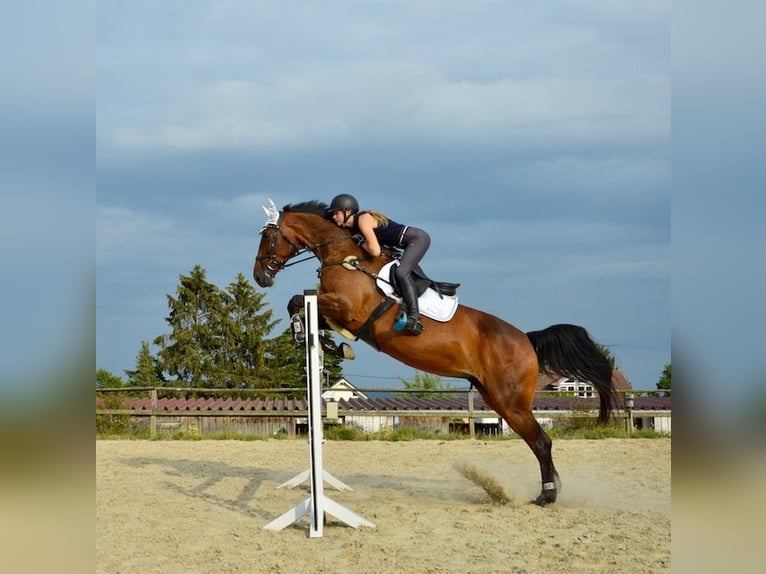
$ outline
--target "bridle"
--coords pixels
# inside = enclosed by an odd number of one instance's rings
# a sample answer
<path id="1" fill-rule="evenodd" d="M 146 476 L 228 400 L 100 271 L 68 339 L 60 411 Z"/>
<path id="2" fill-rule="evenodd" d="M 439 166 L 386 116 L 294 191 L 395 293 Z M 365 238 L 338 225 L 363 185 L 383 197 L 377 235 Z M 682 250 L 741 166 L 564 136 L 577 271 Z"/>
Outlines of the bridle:
<path id="1" fill-rule="evenodd" d="M 260 261 L 265 270 L 273 277 L 280 271 L 285 268 L 304 262 L 316 257 L 321 260 L 317 254 L 317 250 L 322 246 L 339 241 L 348 240 L 353 240 L 349 234 L 342 234 L 318 243 L 310 247 L 307 246 L 301 247 L 297 245 L 284 234 L 281 229 L 281 217 L 279 223 L 267 223 L 261 231 L 261 235 L 270 229 L 276 230 L 271 237 L 268 253 L 266 255 L 256 256 L 256 261 Z M 277 256 L 277 250 L 280 239 L 284 240 L 291 248 L 290 254 L 284 259 Z M 296 261 L 290 261 L 298 256 L 307 252 L 311 255 Z"/>
<path id="2" fill-rule="evenodd" d="M 282 269 L 310 259 L 316 256 L 312 253 L 309 257 L 298 261 L 288 262 L 293 258 L 308 251 L 308 248 L 295 245 L 281 230 L 281 225 L 273 223 L 267 223 L 261 231 L 262 236 L 268 229 L 273 229 L 276 231 L 272 234 L 268 254 L 256 257 L 256 261 L 261 261 L 262 265 L 270 275 L 274 276 Z M 277 256 L 277 250 L 280 238 L 286 242 L 291 248 L 291 253 L 284 259 Z"/>

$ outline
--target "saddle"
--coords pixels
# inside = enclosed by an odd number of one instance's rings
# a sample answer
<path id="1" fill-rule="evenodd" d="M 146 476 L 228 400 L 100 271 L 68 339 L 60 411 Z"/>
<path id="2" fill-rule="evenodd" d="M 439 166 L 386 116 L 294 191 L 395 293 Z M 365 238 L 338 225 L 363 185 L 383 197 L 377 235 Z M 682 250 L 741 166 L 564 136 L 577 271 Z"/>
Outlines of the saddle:
<path id="1" fill-rule="evenodd" d="M 437 282 L 428 278 L 419 265 L 414 268 L 412 274 L 417 292 L 420 314 L 440 322 L 447 322 L 451 320 L 458 308 L 458 298 L 456 293 L 459 283 Z M 354 331 L 353 335 L 363 340 L 375 348 L 380 349 L 372 333 L 372 325 L 379 318 L 395 303 L 400 295 L 393 269 L 399 262 L 394 260 L 384 265 L 374 277 L 376 286 L 385 297 L 379 304 L 362 326 Z M 350 269 L 362 269 L 350 261 L 348 263 Z"/>
<path id="2" fill-rule="evenodd" d="M 435 281 L 428 277 L 419 265 L 416 265 L 412 271 L 416 292 L 419 298 L 429 288 L 433 289 L 442 299 L 444 296 L 451 297 L 455 296 L 460 283 L 442 282 Z M 397 294 L 401 294 L 395 272 L 396 265 L 391 265 L 388 280 L 394 290 Z"/>

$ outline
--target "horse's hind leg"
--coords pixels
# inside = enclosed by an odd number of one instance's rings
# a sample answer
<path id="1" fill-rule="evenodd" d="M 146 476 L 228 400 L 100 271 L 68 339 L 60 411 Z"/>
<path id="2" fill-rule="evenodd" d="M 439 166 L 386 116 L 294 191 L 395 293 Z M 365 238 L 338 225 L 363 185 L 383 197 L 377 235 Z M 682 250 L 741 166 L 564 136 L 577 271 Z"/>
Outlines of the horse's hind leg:
<path id="1" fill-rule="evenodd" d="M 535 455 L 540 465 L 542 484 L 541 494 L 532 502 L 541 506 L 555 502 L 561 486 L 559 477 L 553 463 L 551 449 L 552 441 L 540 426 L 530 410 L 516 410 L 499 408 L 498 412 L 507 421 L 511 428 L 523 438 Z"/>

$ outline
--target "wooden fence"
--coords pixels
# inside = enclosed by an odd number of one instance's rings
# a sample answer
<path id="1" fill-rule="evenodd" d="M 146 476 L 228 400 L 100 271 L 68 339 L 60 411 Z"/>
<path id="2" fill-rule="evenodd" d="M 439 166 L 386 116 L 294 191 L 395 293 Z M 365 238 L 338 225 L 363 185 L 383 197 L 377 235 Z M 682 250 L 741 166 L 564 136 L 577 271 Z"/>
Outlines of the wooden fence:
<path id="1" fill-rule="evenodd" d="M 158 408 L 159 394 L 192 394 L 202 396 L 227 394 L 258 397 L 267 394 L 285 393 L 300 394 L 304 388 L 259 389 L 218 389 L 150 387 L 97 388 L 97 394 L 107 395 L 113 393 L 150 396 L 150 409 L 96 407 L 96 416 L 121 416 L 148 420 L 149 434 L 153 439 L 160 432 L 195 429 L 201 434 L 218 430 L 226 430 L 236 434 L 268 436 L 282 431 L 289 436 L 297 435 L 307 423 L 308 410 L 167 410 Z M 467 409 L 438 409 L 352 410 L 338 408 L 338 403 L 328 401 L 322 415 L 327 424 L 334 425 L 340 421 L 364 418 L 399 419 L 401 426 L 418 426 L 427 429 L 462 426 L 467 426 L 469 437 L 476 438 L 478 425 L 486 433 L 491 424 L 486 423 L 487 419 L 497 419 L 500 426 L 502 422 L 494 411 L 474 409 L 476 389 L 409 390 L 405 389 L 356 388 L 357 393 L 372 393 L 431 395 L 463 394 L 467 399 Z M 627 434 L 634 429 L 634 418 L 649 419 L 659 417 L 671 419 L 670 409 L 642 409 L 639 413 L 633 410 L 634 397 L 656 395 L 657 391 L 634 390 L 629 392 L 618 392 L 623 401 L 622 407 L 613 411 L 614 418 L 623 419 Z M 534 414 L 538 420 L 548 420 L 597 417 L 598 411 L 579 407 L 567 410 L 557 409 L 553 410 L 535 409 Z M 537 391 L 539 396 L 551 395 L 576 397 L 576 393 Z"/>

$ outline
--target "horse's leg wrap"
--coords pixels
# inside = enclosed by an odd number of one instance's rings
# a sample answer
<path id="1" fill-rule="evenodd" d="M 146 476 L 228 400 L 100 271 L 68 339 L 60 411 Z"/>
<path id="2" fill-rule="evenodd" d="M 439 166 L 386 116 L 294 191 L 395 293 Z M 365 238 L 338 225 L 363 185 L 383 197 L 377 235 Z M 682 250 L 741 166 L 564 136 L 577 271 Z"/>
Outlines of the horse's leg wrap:
<path id="1" fill-rule="evenodd" d="M 294 295 L 288 303 L 287 307 L 288 313 L 292 321 L 292 317 L 297 314 L 302 318 L 304 317 L 304 295 Z M 319 317 L 318 324 L 320 330 L 332 330 L 333 328 L 320 313 Z"/>
<path id="2" fill-rule="evenodd" d="M 355 354 L 352 348 L 347 343 L 336 344 L 330 337 L 320 334 L 319 339 L 320 344 L 325 352 L 331 355 L 342 359 L 346 359 L 350 360 L 355 358 Z M 290 320 L 290 326 L 296 346 L 302 346 L 305 342 L 305 328 L 303 319 L 299 313 L 295 313 Z"/>
<path id="3" fill-rule="evenodd" d="M 305 328 L 303 320 L 299 313 L 294 313 L 290 318 L 290 326 L 294 340 L 296 345 L 300 345 L 304 344 L 305 340 Z"/>

